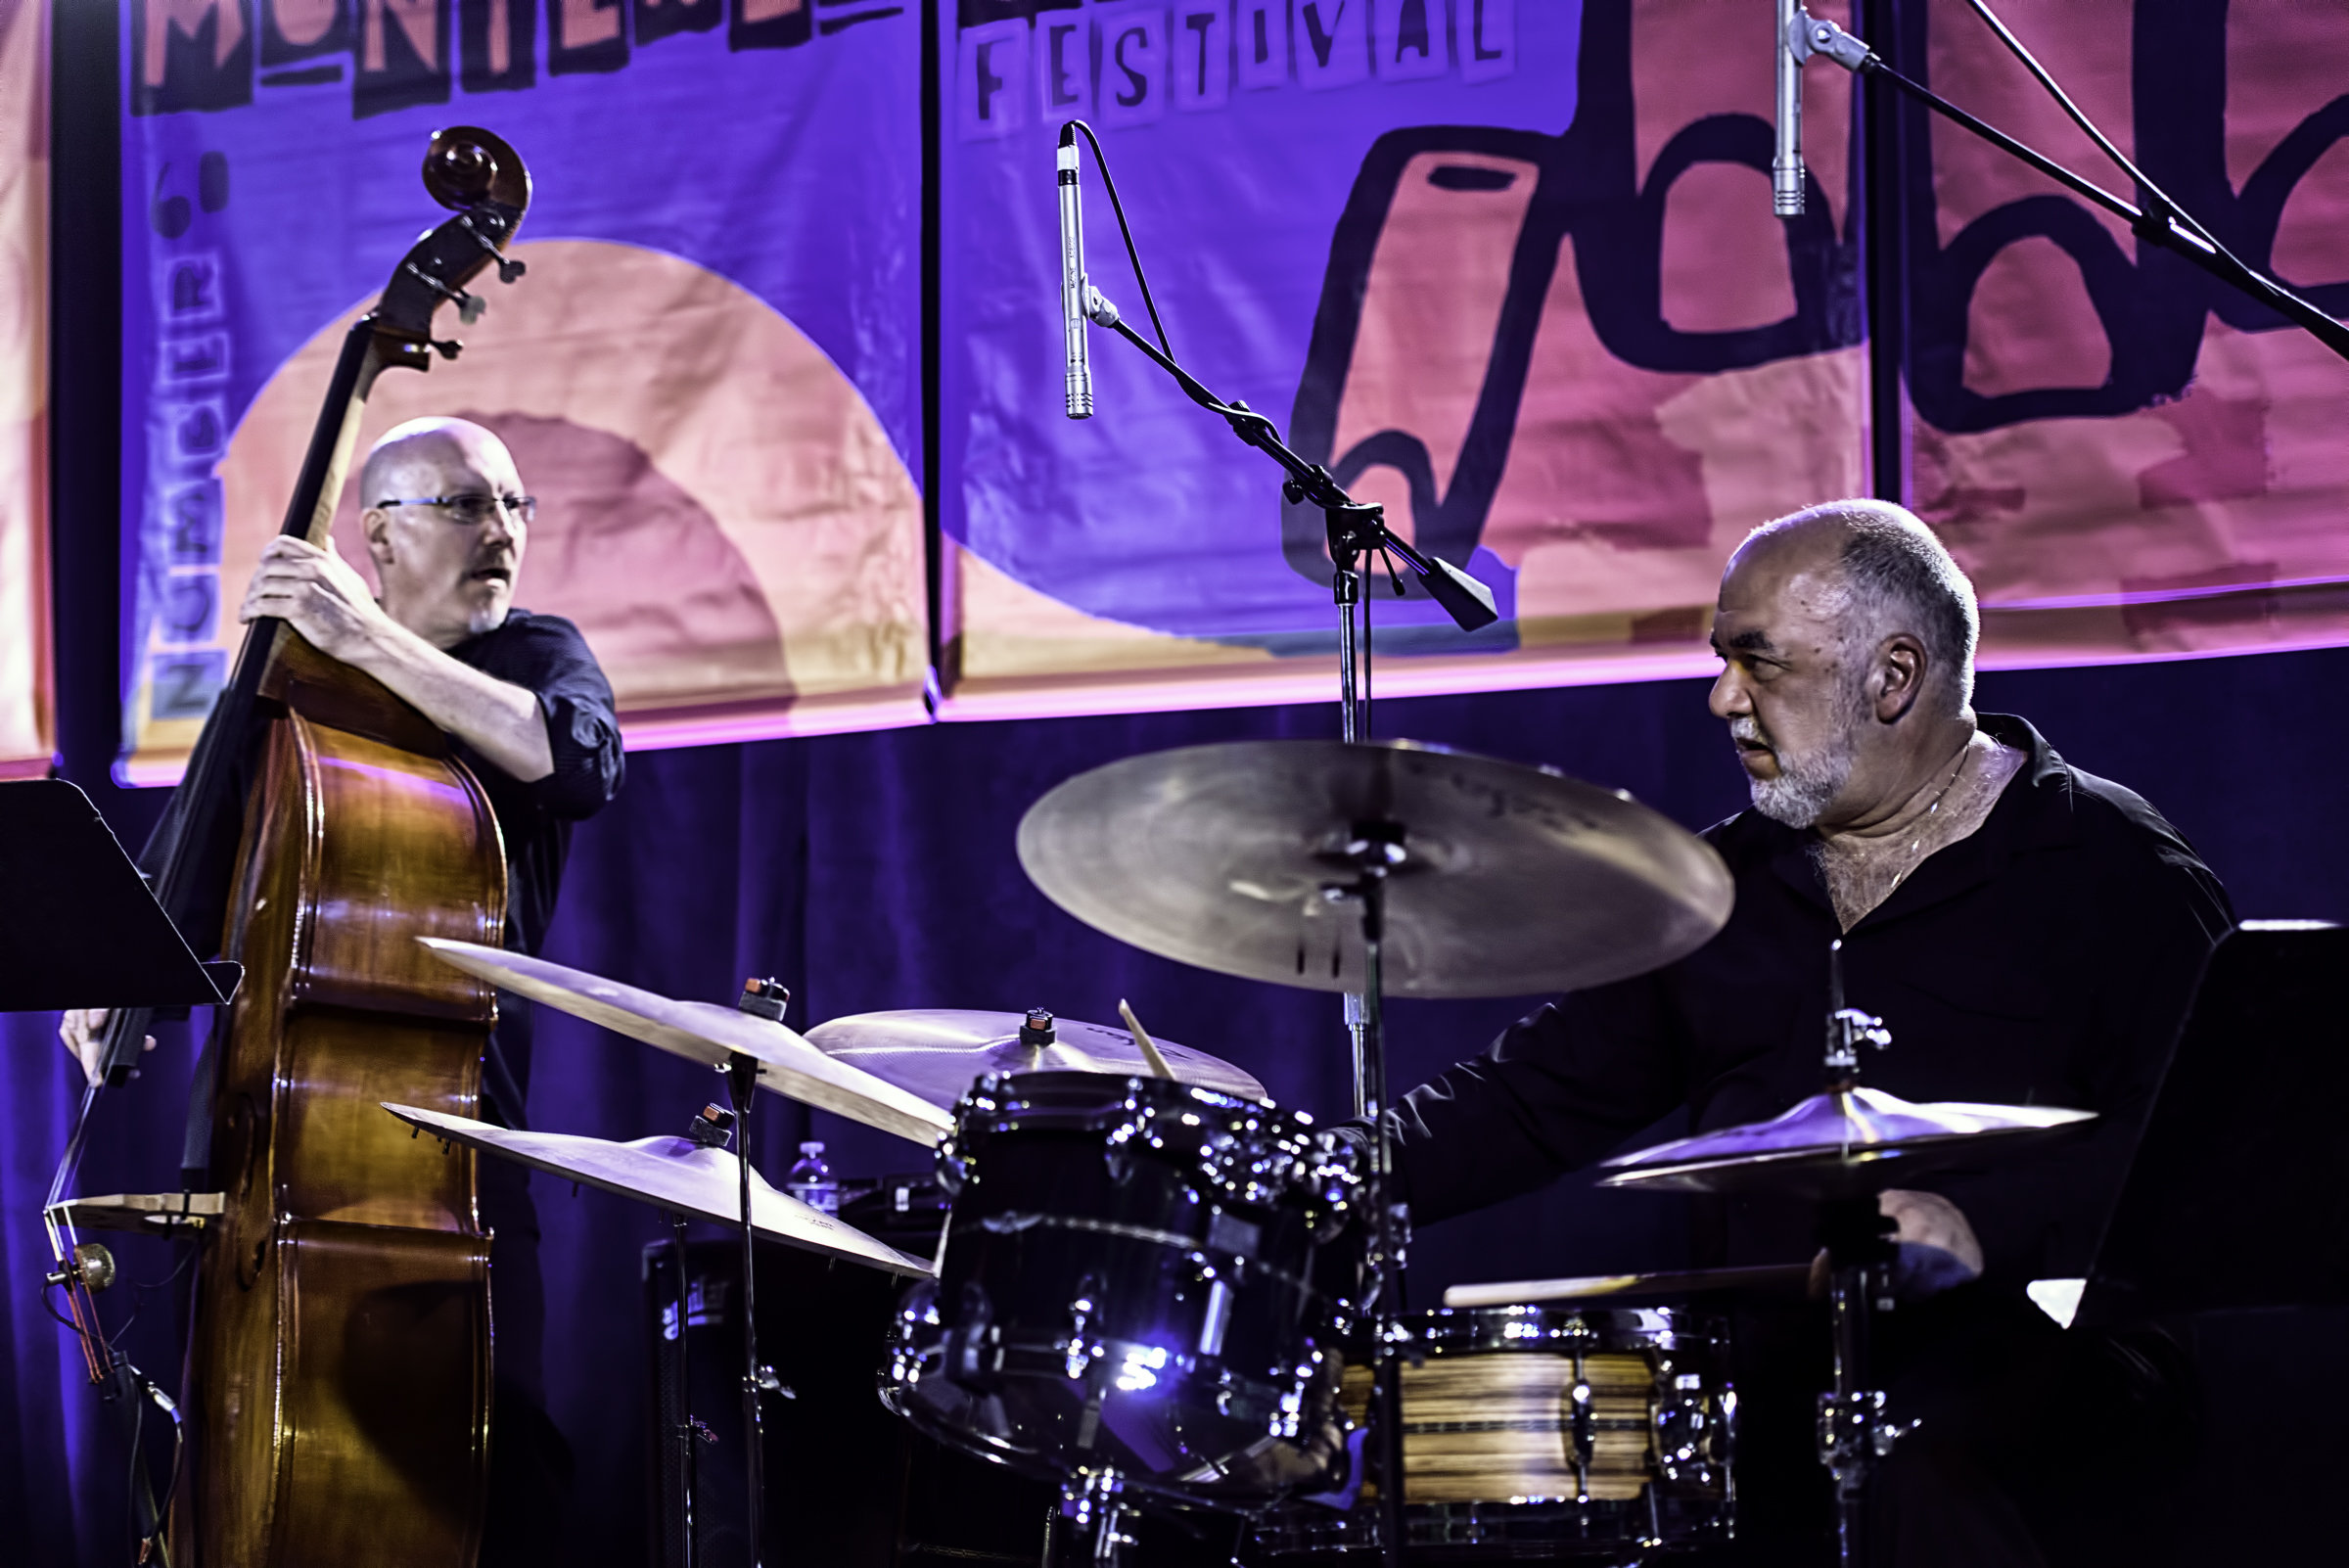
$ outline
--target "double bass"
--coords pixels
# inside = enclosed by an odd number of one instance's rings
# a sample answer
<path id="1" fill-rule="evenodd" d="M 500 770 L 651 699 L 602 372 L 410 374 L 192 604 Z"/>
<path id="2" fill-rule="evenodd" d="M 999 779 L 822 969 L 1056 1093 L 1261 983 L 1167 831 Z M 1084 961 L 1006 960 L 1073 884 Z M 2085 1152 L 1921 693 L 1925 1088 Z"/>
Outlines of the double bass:
<path id="1" fill-rule="evenodd" d="M 435 959 L 416 937 L 501 942 L 507 876 L 498 826 L 484 792 L 432 722 L 370 677 L 321 654 L 282 622 L 254 623 L 144 862 L 163 908 L 202 946 L 211 911 L 225 907 L 220 946 L 247 974 L 216 1043 L 209 1170 L 223 1196 L 202 1243 L 183 1405 L 190 1429 L 186 1472 L 169 1504 L 168 1558 L 181 1568 L 472 1564 L 482 1538 L 491 1438 L 489 1240 L 478 1217 L 474 1156 L 422 1147 L 379 1104 L 392 1099 L 469 1116 L 478 1104 L 484 1047 L 497 1013 L 493 990 Z M 348 329 L 285 516 L 283 531 L 325 543 L 374 380 L 388 368 L 425 369 L 459 346 L 433 338 L 435 314 L 452 303 L 469 322 L 480 306 L 466 286 L 490 266 L 509 284 L 524 268 L 504 255 L 530 199 L 528 171 L 513 150 L 490 132 L 460 126 L 436 133 L 424 161 L 425 187 L 451 214 L 401 257 L 376 306 Z M 110 1019 L 104 1042 L 109 1080 L 128 1074 L 148 1018 L 127 1011 Z M 220 853 L 240 812 L 244 825 L 231 865 Z"/>

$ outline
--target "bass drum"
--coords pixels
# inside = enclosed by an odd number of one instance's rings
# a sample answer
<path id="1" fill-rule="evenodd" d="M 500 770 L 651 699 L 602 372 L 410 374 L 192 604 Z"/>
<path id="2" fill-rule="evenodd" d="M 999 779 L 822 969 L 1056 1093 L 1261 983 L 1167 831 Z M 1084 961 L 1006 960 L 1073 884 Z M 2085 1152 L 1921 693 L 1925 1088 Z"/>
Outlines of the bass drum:
<path id="1" fill-rule="evenodd" d="M 932 1437 L 1053 1481 L 1114 1469 L 1127 1486 L 1175 1501 L 1250 1511 L 1294 1491 L 1335 1484 L 1344 1450 L 1336 1308 L 1313 1286 L 1315 1250 L 1345 1226 L 1359 1184 L 1352 1146 L 1268 1104 L 1163 1080 L 1050 1071 L 984 1079 L 956 1108 L 956 1129 L 938 1158 L 951 1207 L 940 1272 L 905 1298 L 883 1382 L 884 1398 Z"/>
<path id="2" fill-rule="evenodd" d="M 1520 1306 L 1426 1313 L 1405 1319 L 1425 1361 L 1402 1366 L 1405 1514 L 1411 1558 L 1431 1563 L 1552 1559 L 1628 1562 L 1659 1551 L 1719 1545 L 1733 1537 L 1735 1407 L 1727 1317 L 1686 1307 L 1635 1308 Z M 1356 1494 L 1285 1507 L 1259 1526 L 1253 1558 L 1267 1568 L 1365 1568 L 1379 1559 L 1374 1483 L 1365 1482 Z M 1370 1369 L 1355 1365 L 1344 1376 L 1345 1402 L 1359 1437 L 1368 1424 Z"/>

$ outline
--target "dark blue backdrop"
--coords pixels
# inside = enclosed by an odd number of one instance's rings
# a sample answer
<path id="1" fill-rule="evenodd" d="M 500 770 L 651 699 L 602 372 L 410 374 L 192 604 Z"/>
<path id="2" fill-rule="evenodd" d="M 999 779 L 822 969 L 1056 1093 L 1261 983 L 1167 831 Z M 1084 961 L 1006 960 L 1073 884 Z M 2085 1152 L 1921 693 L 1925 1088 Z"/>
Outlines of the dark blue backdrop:
<path id="1" fill-rule="evenodd" d="M 1336 1000 L 1206 975 L 1125 948 L 1067 918 L 1026 885 L 1012 850 L 1017 816 L 1053 782 L 1111 758 L 1204 740 L 1333 732 L 1331 711 L 1314 707 L 933 728 L 637 756 L 622 801 L 580 831 L 549 956 L 671 994 L 726 998 L 747 973 L 777 973 L 795 988 L 794 1024 L 889 1006 L 1050 1007 L 1075 1018 L 1113 1019 L 1121 995 L 1166 1037 L 1227 1056 L 1261 1077 L 1278 1099 L 1329 1117 L 1349 1108 Z M 2069 759 L 2146 793 L 2203 849 L 2247 916 L 2349 916 L 2349 831 L 2335 807 L 2349 741 L 2323 700 L 2349 676 L 2349 651 L 1984 677 L 1981 706 L 2030 715 Z M 74 1077 L 40 1016 L 9 1019 L 12 1070 L 0 1212 L 8 1288 L 0 1297 L 10 1372 L 0 1396 L 0 1559 L 51 1564 L 111 1560 L 122 1528 L 122 1465 L 34 1288 L 47 1264 L 35 1213 L 69 1112 Z M 640 1249 L 662 1230 L 656 1212 L 542 1179 L 552 1410 L 576 1447 L 580 1474 L 563 1524 L 565 1561 L 620 1564 L 642 1560 L 642 1355 L 635 1313 Z M 1741 778 L 1696 682 L 1460 697 L 1380 705 L 1378 729 L 1555 766 L 1633 793 L 1693 828 L 1742 805 Z M 1591 1193 L 1574 1183 L 1424 1232 L 1415 1251 L 1414 1296 L 1431 1300 L 1445 1282 L 1670 1264 L 1680 1244 L 1667 1200 Z M 715 1080 L 646 1048 L 543 1013 L 529 1115 L 542 1129 L 626 1139 L 670 1128 L 713 1091 Z M 179 1030 L 142 1080 L 107 1105 L 82 1189 L 98 1192 L 172 1186 L 189 1052 Z M 1396 1072 L 1407 1084 L 1478 1047 L 1524 1002 L 1399 1003 L 1394 1010 Z M 811 1119 L 846 1175 L 919 1168 L 913 1147 L 765 1097 L 756 1134 L 764 1169 L 778 1177 Z M 133 1356 L 169 1380 L 177 1360 L 159 1292 L 131 1337 Z M 157 1280 L 173 1266 L 165 1243 L 132 1239 L 120 1248 L 127 1276 Z"/>

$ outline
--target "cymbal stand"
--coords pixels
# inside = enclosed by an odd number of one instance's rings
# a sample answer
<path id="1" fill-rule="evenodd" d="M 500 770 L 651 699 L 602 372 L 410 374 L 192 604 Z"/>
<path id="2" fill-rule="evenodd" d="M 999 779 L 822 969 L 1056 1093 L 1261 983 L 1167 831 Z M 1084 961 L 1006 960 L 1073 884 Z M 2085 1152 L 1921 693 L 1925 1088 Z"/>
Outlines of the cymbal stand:
<path id="1" fill-rule="evenodd" d="M 1884 1234 L 1886 1224 L 1872 1194 L 1830 1204 L 1824 1229 L 1830 1267 L 1829 1296 L 1833 1340 L 1832 1391 L 1818 1398 L 1819 1455 L 1833 1479 L 1836 1507 L 1837 1562 L 1840 1568 L 1858 1568 L 1865 1561 L 1865 1517 L 1867 1484 L 1876 1465 L 1889 1455 L 1905 1428 L 1887 1418 L 1885 1392 L 1868 1386 L 1869 1336 L 1872 1311 L 1888 1303 L 1890 1267 L 1896 1252 Z"/>
<path id="2" fill-rule="evenodd" d="M 1422 553 L 1387 527 L 1382 506 L 1356 502 L 1326 467 L 1306 460 L 1283 442 L 1273 422 L 1239 399 L 1223 401 L 1176 362 L 1163 339 L 1155 344 L 1125 322 L 1117 306 L 1081 275 L 1079 299 L 1089 321 L 1120 336 L 1172 377 L 1189 399 L 1224 419 L 1236 438 L 1271 458 L 1284 472 L 1283 494 L 1293 506 L 1310 502 L 1323 509 L 1333 569 L 1332 593 L 1339 614 L 1340 739 L 1349 744 L 1363 740 L 1356 611 L 1361 602 L 1361 561 L 1373 552 L 1386 561 L 1399 593 L 1404 581 L 1393 566 L 1398 558 L 1414 573 L 1422 588 L 1463 630 L 1474 631 L 1499 619 L 1492 590 L 1452 563 Z M 1370 1266 L 1379 1399 L 1387 1417 L 1379 1422 L 1382 1534 L 1391 1568 L 1403 1568 L 1400 1374 L 1403 1241 L 1387 1190 L 1392 1162 L 1391 1133 L 1387 1126 L 1381 978 L 1385 877 L 1405 856 L 1401 823 L 1357 823 L 1346 855 L 1359 873 L 1355 885 L 1328 889 L 1333 897 L 1360 899 L 1365 947 L 1364 989 L 1347 999 L 1347 1023 L 1354 1041 L 1357 1112 L 1369 1118 L 1373 1132 L 1369 1198 L 1373 1211 L 1373 1253 Z M 1061 127 L 1061 144 L 1073 149 L 1077 130 L 1083 130 L 1125 232 L 1124 214 L 1097 140 L 1082 120 Z M 1146 304 L 1150 298 L 1128 231 L 1125 234 Z"/>
<path id="3" fill-rule="evenodd" d="M 1867 1193 L 1829 1202 L 1822 1217 L 1822 1241 L 1828 1254 L 1830 1317 L 1833 1337 L 1832 1390 L 1818 1399 L 1819 1456 L 1834 1480 L 1838 1568 L 1859 1568 L 1866 1559 L 1865 1532 L 1867 1482 L 1907 1429 L 1887 1418 L 1887 1394 L 1868 1385 L 1869 1344 L 1872 1312 L 1890 1308 L 1890 1270 L 1898 1252 L 1887 1236 L 1893 1223 L 1881 1214 L 1876 1195 Z M 1879 1019 L 1845 1005 L 1840 939 L 1829 946 L 1829 995 L 1825 1062 L 1829 1090 L 1848 1091 L 1858 1084 L 1861 1045 L 1883 1049 L 1892 1038 Z"/>
<path id="4" fill-rule="evenodd" d="M 1358 872 L 1356 883 L 1329 892 L 1360 900 L 1365 979 L 1361 995 L 1360 1102 L 1373 1130 L 1366 1196 L 1372 1215 L 1372 1243 L 1367 1273 L 1373 1336 L 1373 1364 L 1376 1418 L 1372 1423 L 1379 1500 L 1379 1532 L 1387 1568 L 1405 1568 L 1405 1549 L 1401 1366 L 1408 1332 L 1402 1324 L 1405 1247 L 1403 1207 L 1390 1201 L 1394 1134 L 1386 1117 L 1387 1083 L 1383 1013 L 1383 949 L 1385 892 L 1389 873 L 1407 859 L 1405 825 L 1384 820 L 1353 823 L 1345 853 Z"/>
<path id="5" fill-rule="evenodd" d="M 761 1568 L 763 1499 L 761 1396 L 770 1378 L 758 1360 L 755 1309 L 755 1234 L 752 1202 L 752 1168 L 749 1131 L 751 1109 L 756 1092 L 758 1066 L 756 1059 L 739 1052 L 730 1052 L 724 1069 L 735 1121 L 739 1176 L 739 1222 L 741 1237 L 741 1273 L 740 1306 L 745 1367 L 743 1390 L 745 1457 L 747 1481 L 746 1525 L 750 1568 Z"/>

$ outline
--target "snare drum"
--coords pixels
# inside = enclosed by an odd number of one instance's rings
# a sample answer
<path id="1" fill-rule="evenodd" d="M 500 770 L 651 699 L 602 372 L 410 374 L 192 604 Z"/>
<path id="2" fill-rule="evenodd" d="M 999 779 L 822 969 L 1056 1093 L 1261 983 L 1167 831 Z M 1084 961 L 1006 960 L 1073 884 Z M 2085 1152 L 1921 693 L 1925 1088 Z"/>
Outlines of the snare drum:
<path id="1" fill-rule="evenodd" d="M 1405 1319 L 1425 1361 L 1402 1366 L 1405 1513 L 1412 1556 L 1431 1561 L 1620 1555 L 1723 1543 L 1732 1536 L 1735 1400 L 1729 1381 L 1727 1318 L 1692 1308 L 1520 1307 L 1431 1312 Z M 1369 1561 L 1377 1552 L 1373 1484 L 1365 1483 L 1350 1511 L 1302 1504 L 1283 1510 L 1258 1531 L 1258 1559 L 1287 1567 Z M 1344 1373 L 1345 1404 L 1358 1429 L 1367 1425 L 1371 1373 L 1359 1365 Z"/>
<path id="2" fill-rule="evenodd" d="M 1052 1071 L 984 1079 L 960 1104 L 939 1166 L 952 1200 L 940 1275 L 907 1295 L 883 1381 L 885 1398 L 930 1434 L 967 1451 L 1053 1480 L 1114 1467 L 1128 1485 L 1189 1502 L 1252 1509 L 1296 1489 L 1333 1484 L 1344 1438 L 1335 1309 L 1313 1286 L 1315 1249 L 1343 1228 L 1359 1185 L 1352 1146 L 1268 1104 L 1162 1080 Z"/>

